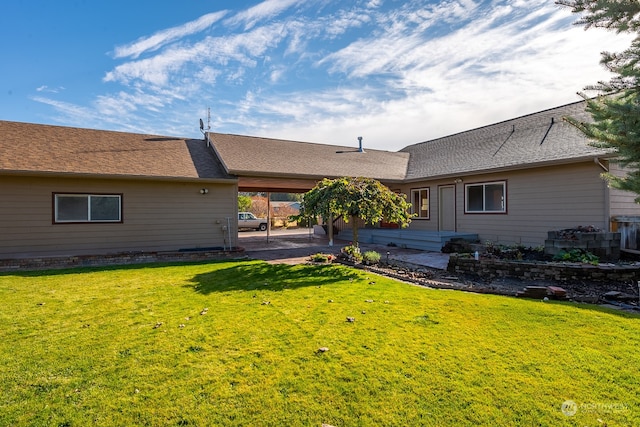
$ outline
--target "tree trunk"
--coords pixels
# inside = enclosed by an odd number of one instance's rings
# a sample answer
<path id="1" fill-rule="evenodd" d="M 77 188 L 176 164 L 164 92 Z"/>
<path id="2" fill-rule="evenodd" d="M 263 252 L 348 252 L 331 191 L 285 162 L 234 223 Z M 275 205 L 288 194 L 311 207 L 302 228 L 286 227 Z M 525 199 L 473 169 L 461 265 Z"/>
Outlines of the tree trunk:
<path id="1" fill-rule="evenodd" d="M 359 247 L 358 240 L 358 232 L 357 217 L 354 215 L 351 216 L 352 226 L 353 242 L 352 242 L 354 247 Z"/>

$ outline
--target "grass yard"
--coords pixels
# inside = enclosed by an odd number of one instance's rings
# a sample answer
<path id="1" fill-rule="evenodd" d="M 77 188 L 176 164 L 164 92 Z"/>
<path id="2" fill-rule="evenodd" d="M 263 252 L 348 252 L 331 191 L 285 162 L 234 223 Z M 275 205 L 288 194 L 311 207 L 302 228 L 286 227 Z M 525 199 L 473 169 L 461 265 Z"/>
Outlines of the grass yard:
<path id="1" fill-rule="evenodd" d="M 0 275 L 0 426 L 321 426 L 322 422 L 335 426 L 559 426 L 640 426 L 640 317 L 586 305 L 536 301 L 421 288 L 341 266 L 277 265 L 251 261 L 84 269 Z"/>

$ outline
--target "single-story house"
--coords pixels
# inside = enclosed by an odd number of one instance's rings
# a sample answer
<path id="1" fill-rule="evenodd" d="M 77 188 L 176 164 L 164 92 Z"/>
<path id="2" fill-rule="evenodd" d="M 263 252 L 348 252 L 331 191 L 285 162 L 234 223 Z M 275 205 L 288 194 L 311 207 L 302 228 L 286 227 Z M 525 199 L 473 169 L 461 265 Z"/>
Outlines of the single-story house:
<path id="1" fill-rule="evenodd" d="M 204 248 L 223 248 L 229 245 L 229 223 L 235 228 L 237 213 L 237 178 L 229 175 L 203 140 L 0 121 L 0 259 L 158 251 Z"/>
<path id="2" fill-rule="evenodd" d="M 295 201 L 271 201 L 270 204 L 271 208 L 273 209 L 274 215 L 279 216 L 283 211 L 285 215 L 293 215 L 291 214 L 297 215 L 301 208 L 301 202 Z"/>
<path id="3" fill-rule="evenodd" d="M 635 194 L 610 188 L 600 175 L 604 172 L 622 174 L 619 165 L 611 162 L 612 152 L 593 147 L 581 133 L 562 119 L 568 116 L 589 120 L 585 107 L 585 102 L 581 101 L 437 139 L 411 145 L 397 152 L 344 147 L 210 133 L 212 145 L 228 173 L 239 177 L 239 187 L 248 191 L 269 187 L 282 191 L 300 191 L 309 189 L 322 177 L 364 176 L 378 179 L 395 191 L 406 194 L 417 217 L 410 223 L 409 230 L 467 233 L 477 234 L 481 240 L 504 244 L 543 245 L 548 231 L 587 225 L 609 231 L 613 219 L 619 216 L 640 216 L 640 206 L 634 202 Z"/>
<path id="4" fill-rule="evenodd" d="M 350 147 L 208 132 L 204 140 L 189 139 L 0 121 L 0 258 L 109 253 L 119 251 L 151 251 L 227 247 L 236 241 L 237 191 L 306 192 L 324 177 L 363 176 L 378 179 L 393 190 L 406 194 L 416 215 L 408 231 L 475 233 L 481 240 L 505 244 L 543 245 L 548 231 L 588 224 L 608 231 L 616 216 L 640 216 L 640 208 L 634 201 L 635 194 L 610 189 L 601 177 L 602 172 L 623 173 L 611 160 L 612 152 L 593 147 L 576 129 L 562 120 L 567 116 L 587 118 L 582 101 L 433 140 L 414 144 L 394 153 L 355 145 Z"/>
<path id="5" fill-rule="evenodd" d="M 612 220 L 619 216 L 640 216 L 640 206 L 634 202 L 635 194 L 611 188 L 601 176 L 603 172 L 610 172 L 621 177 L 623 172 L 618 164 L 612 161 L 612 152 L 593 147 L 581 133 L 562 118 L 569 116 L 589 122 L 584 102 L 577 102 L 434 140 L 408 146 L 400 151 L 410 155 L 407 173 L 400 188 L 410 199 L 418 216 L 411 224 L 413 230 L 448 230 L 477 233 L 482 241 L 530 246 L 543 245 L 549 231 L 591 225 L 604 230 L 610 230 Z"/>

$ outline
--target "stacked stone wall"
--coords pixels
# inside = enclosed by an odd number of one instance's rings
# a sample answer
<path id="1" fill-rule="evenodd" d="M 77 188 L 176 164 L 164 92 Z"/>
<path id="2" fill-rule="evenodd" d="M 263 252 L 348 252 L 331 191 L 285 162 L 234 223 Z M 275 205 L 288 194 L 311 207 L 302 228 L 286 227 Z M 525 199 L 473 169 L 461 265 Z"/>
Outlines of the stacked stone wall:
<path id="1" fill-rule="evenodd" d="M 481 258 L 477 260 L 467 257 L 462 257 L 457 254 L 451 254 L 447 270 L 451 273 L 471 275 L 488 280 L 507 278 L 536 281 L 551 281 L 561 283 L 566 282 L 623 283 L 637 283 L 640 279 L 640 265 L 631 264 L 625 265 L 606 264 L 597 266 L 579 263 L 511 261 Z"/>
<path id="2" fill-rule="evenodd" d="M 0 272 L 53 269 L 83 267 L 94 267 L 118 265 L 143 264 L 157 262 L 189 262 L 213 260 L 220 260 L 238 258 L 244 255 L 243 248 L 229 251 L 219 250 L 168 251 L 164 252 L 130 252 L 101 255 L 90 255 L 59 257 L 50 257 L 15 259 L 0 259 Z"/>

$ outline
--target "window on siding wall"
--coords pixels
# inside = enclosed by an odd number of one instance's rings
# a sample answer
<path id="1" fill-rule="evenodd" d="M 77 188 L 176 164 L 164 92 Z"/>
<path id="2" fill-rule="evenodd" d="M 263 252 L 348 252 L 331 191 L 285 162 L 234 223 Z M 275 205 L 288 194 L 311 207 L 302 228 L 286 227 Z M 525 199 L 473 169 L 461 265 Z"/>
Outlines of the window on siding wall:
<path id="1" fill-rule="evenodd" d="M 422 188 L 420 189 L 415 189 L 411 190 L 411 200 L 412 206 L 411 210 L 413 214 L 417 214 L 417 218 L 429 219 L 429 188 Z"/>
<path id="2" fill-rule="evenodd" d="M 120 222 L 122 217 L 122 195 L 99 195 L 77 194 L 54 194 L 54 220 L 56 223 L 75 222 Z"/>
<path id="3" fill-rule="evenodd" d="M 506 212 L 506 183 L 503 181 L 499 182 L 494 182 L 478 184 L 471 184 L 465 185 L 465 195 L 466 199 L 465 212 L 472 213 L 502 213 Z"/>

